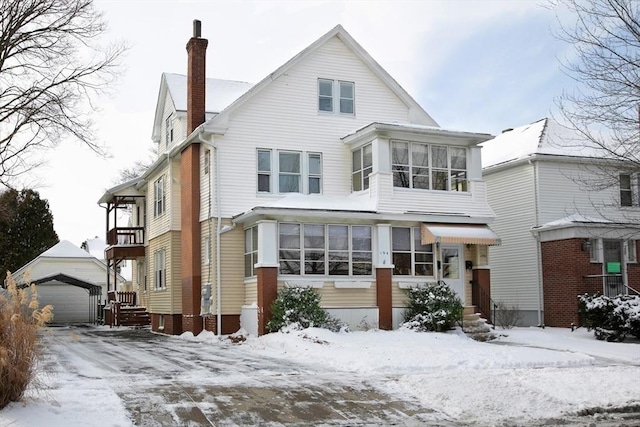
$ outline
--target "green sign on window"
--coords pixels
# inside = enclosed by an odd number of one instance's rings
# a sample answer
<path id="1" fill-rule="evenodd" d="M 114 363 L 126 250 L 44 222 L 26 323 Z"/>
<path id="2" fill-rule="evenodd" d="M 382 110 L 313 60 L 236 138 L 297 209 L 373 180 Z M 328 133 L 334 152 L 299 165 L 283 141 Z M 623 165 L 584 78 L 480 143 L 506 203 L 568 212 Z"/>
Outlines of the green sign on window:
<path id="1" fill-rule="evenodd" d="M 607 273 L 611 274 L 612 273 L 618 274 L 621 273 L 621 263 L 619 262 L 607 262 Z"/>

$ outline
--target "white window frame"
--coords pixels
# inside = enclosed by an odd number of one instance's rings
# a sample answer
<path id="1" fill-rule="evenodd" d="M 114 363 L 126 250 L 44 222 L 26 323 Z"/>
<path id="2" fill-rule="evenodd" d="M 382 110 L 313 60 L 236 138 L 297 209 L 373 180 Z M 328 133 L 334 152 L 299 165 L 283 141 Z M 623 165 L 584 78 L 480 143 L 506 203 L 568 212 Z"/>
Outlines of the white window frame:
<path id="1" fill-rule="evenodd" d="M 628 263 L 637 263 L 636 244 L 636 240 L 626 240 L 623 242 L 626 261 Z"/>
<path id="2" fill-rule="evenodd" d="M 210 170 L 211 150 L 209 149 L 205 149 L 204 155 L 204 159 L 203 163 L 204 167 L 204 175 L 205 175 L 209 174 Z"/>
<path id="3" fill-rule="evenodd" d="M 277 150 L 258 148 L 256 151 L 256 194 L 260 195 L 273 194 L 323 194 L 323 157 L 321 152 L 286 150 Z M 281 171 L 280 164 L 280 153 L 291 153 L 297 155 L 299 160 L 299 173 Z M 280 175 L 287 176 L 298 176 L 298 191 L 282 192 L 280 186 Z M 319 173 L 311 173 L 310 162 L 310 157 L 315 157 L 319 158 L 320 166 Z M 259 159 L 261 153 L 268 157 L 268 161 L 269 169 L 260 169 L 260 163 Z M 311 192 L 311 186 L 310 181 L 316 178 L 319 182 L 319 192 Z M 260 177 L 266 177 L 269 186 L 268 190 L 260 190 Z"/>
<path id="4" fill-rule="evenodd" d="M 355 116 L 355 82 L 343 80 L 339 80 L 323 78 L 318 78 L 317 86 L 318 90 L 317 98 L 318 102 L 318 112 L 324 114 L 337 114 L 345 116 Z M 325 94 L 321 94 L 320 89 L 321 83 L 327 83 L 331 84 L 331 96 Z M 331 99 L 331 109 L 321 109 L 320 99 Z M 342 107 L 343 101 L 349 101 L 351 106 L 351 111 L 345 112 Z M 351 88 L 351 96 L 349 97 L 342 91 L 343 85 L 349 85 Z"/>
<path id="5" fill-rule="evenodd" d="M 394 177 L 393 184 L 395 188 L 404 188 L 422 190 L 460 192 L 468 192 L 468 179 L 469 167 L 468 163 L 469 155 L 467 148 L 459 146 L 452 146 L 440 144 L 427 144 L 419 142 L 400 140 L 391 140 L 390 147 L 391 170 Z M 428 167 L 413 165 L 413 147 L 418 145 L 428 147 Z M 415 188 L 414 183 L 414 169 L 428 169 L 429 188 Z M 394 144 L 407 144 L 408 150 L 408 164 L 394 162 Z M 465 169 L 452 169 L 452 150 L 464 150 L 465 165 Z M 445 148 L 447 152 L 446 156 L 447 162 L 446 167 L 435 167 L 433 152 L 434 148 Z M 447 176 L 446 189 L 442 189 L 434 188 L 434 172 L 446 172 Z M 403 172 L 399 169 L 404 167 L 409 179 L 408 187 L 396 185 L 395 173 Z M 462 174 L 466 179 L 456 181 L 454 175 Z M 419 176 L 425 176 L 423 173 Z"/>
<path id="6" fill-rule="evenodd" d="M 391 245 L 392 251 L 391 255 L 393 261 L 394 254 L 399 253 L 405 254 L 410 253 L 410 258 L 411 268 L 410 274 L 397 274 L 395 264 L 391 274 L 396 277 L 408 277 L 431 278 L 435 277 L 437 269 L 436 252 L 434 244 L 426 245 L 431 247 L 431 251 L 418 251 L 416 248 L 416 240 L 419 240 L 421 231 L 420 227 L 392 227 L 391 234 Z M 410 246 L 410 250 L 393 250 L 393 229 L 409 229 Z M 425 275 L 416 275 L 416 265 L 425 265 L 430 263 L 433 274 L 429 276 Z M 416 254 L 431 254 L 431 263 L 417 260 Z"/>
<path id="7" fill-rule="evenodd" d="M 174 137 L 173 116 L 171 113 L 165 120 L 165 144 L 167 148 L 173 141 Z"/>
<path id="8" fill-rule="evenodd" d="M 334 278 L 369 278 L 373 276 L 373 247 L 374 243 L 373 226 L 367 225 L 329 224 L 283 222 L 278 224 L 278 240 L 279 274 L 285 276 L 325 277 Z M 347 231 L 348 249 L 331 249 L 330 239 L 331 235 L 330 231 L 331 227 L 346 227 Z M 311 247 L 306 244 L 305 237 L 305 227 L 318 227 L 320 226 L 324 227 L 324 247 Z M 281 229 L 283 225 L 298 227 L 299 233 L 299 239 L 297 247 L 282 248 Z M 306 273 L 305 269 L 307 260 L 306 253 L 318 253 L 322 252 L 324 267 L 322 273 Z M 349 254 L 344 260 L 348 265 L 348 274 L 331 274 L 329 268 L 332 261 L 331 254 L 341 253 L 342 252 Z M 369 249 L 354 249 L 354 228 L 367 228 L 369 231 Z M 282 264 L 288 261 L 298 263 L 299 267 L 298 273 L 293 273 L 283 272 Z M 354 274 L 354 264 L 365 265 L 369 265 L 369 274 Z M 286 251 L 290 253 L 298 252 L 298 258 L 281 258 L 282 251 Z M 355 259 L 354 254 L 364 255 L 363 259 Z M 367 254 L 370 255 L 365 259 Z"/>
<path id="9" fill-rule="evenodd" d="M 256 276 L 257 272 L 256 271 L 255 265 L 258 261 L 258 225 L 244 229 L 244 277 L 247 278 Z"/>
<path id="10" fill-rule="evenodd" d="M 163 214 L 166 210 L 165 198 L 165 194 L 164 175 L 163 175 L 154 182 L 154 217 L 157 217 Z"/>
<path id="11" fill-rule="evenodd" d="M 628 207 L 633 206 L 634 202 L 633 186 L 633 174 L 627 173 L 619 173 L 619 178 L 620 207 Z M 623 185 L 623 176 L 628 180 L 628 187 Z"/>
<path id="12" fill-rule="evenodd" d="M 166 289 L 167 285 L 166 268 L 166 250 L 163 248 L 154 252 L 154 290 L 162 290 Z"/>
<path id="13" fill-rule="evenodd" d="M 351 161 L 352 165 L 352 191 L 359 191 L 368 190 L 370 185 L 369 176 L 373 171 L 373 148 L 371 143 L 362 146 L 352 151 L 352 157 Z M 371 164 L 365 167 L 364 159 L 365 160 L 364 154 L 366 149 L 370 150 L 371 154 Z M 359 160 L 359 169 L 356 169 L 354 161 L 357 157 Z"/>
<path id="14" fill-rule="evenodd" d="M 601 263 L 601 240 L 596 238 L 592 238 L 588 240 L 589 244 L 589 252 L 590 262 L 593 263 Z"/>

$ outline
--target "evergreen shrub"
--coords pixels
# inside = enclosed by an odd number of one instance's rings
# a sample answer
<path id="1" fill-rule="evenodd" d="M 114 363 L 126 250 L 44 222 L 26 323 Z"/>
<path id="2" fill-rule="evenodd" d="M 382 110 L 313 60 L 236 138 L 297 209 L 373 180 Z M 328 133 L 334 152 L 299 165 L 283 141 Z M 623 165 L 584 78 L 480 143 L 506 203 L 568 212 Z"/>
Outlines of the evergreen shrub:
<path id="1" fill-rule="evenodd" d="M 303 329 L 311 327 L 316 327 L 328 329 L 336 332 L 345 331 L 349 328 L 338 319 L 332 316 L 320 306 L 320 296 L 313 288 L 305 287 L 285 287 L 278 290 L 277 296 L 272 306 L 272 315 L 267 324 L 267 329 L 271 332 L 275 332 L 287 329 Z"/>
<path id="2" fill-rule="evenodd" d="M 463 307 L 461 302 L 453 290 L 442 281 L 435 283 L 428 283 L 424 286 L 407 289 L 408 301 L 408 305 L 406 310 L 402 327 L 418 331 L 430 331 L 441 332 L 449 330 L 454 323 L 462 319 Z"/>
<path id="3" fill-rule="evenodd" d="M 620 295 L 613 297 L 609 297 L 601 295 L 590 295 L 587 294 L 578 296 L 579 308 L 579 312 L 584 326 L 590 330 L 594 330 L 594 334 L 597 340 L 616 341 L 623 341 L 627 335 L 633 335 L 640 340 L 640 296 L 630 295 Z"/>

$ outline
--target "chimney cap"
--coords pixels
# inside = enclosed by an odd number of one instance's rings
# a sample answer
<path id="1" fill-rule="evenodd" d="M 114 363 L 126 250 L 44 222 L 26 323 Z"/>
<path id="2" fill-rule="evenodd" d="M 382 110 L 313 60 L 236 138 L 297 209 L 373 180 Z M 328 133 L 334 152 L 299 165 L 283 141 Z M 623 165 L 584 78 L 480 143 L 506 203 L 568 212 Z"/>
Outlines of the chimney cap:
<path id="1" fill-rule="evenodd" d="M 196 19 L 194 19 L 193 22 L 193 37 L 196 38 L 200 38 L 201 36 L 201 21 Z"/>

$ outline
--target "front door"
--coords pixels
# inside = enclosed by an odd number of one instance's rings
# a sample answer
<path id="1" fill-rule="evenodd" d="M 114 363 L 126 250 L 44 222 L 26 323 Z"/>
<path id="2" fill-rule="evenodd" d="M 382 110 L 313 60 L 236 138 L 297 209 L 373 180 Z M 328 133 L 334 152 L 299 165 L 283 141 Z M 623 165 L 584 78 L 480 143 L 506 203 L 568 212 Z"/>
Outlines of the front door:
<path id="1" fill-rule="evenodd" d="M 462 249 L 461 245 L 442 244 L 440 252 L 440 278 L 458 295 L 464 307 L 465 304 L 463 281 L 464 272 L 463 268 Z"/>
<path id="2" fill-rule="evenodd" d="M 623 279 L 624 275 L 623 248 L 623 242 L 620 240 L 615 240 L 603 239 L 603 254 L 604 258 L 603 267 L 603 285 L 604 295 L 612 297 L 624 293 Z"/>

